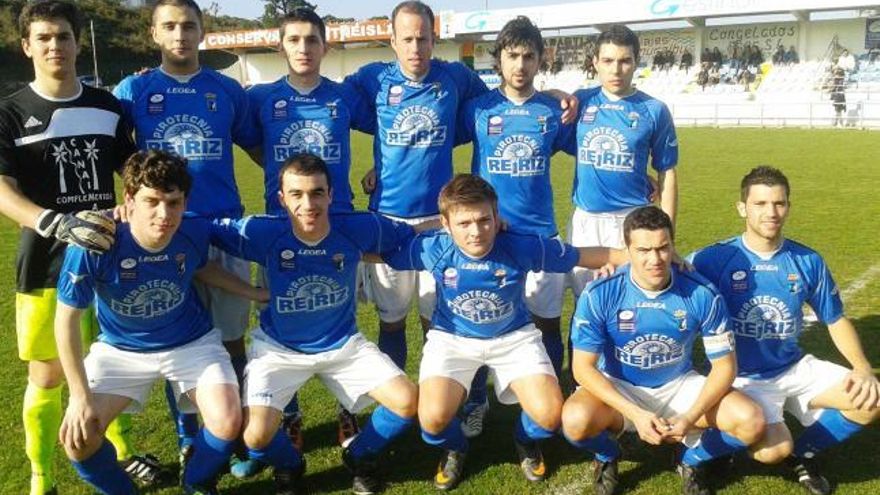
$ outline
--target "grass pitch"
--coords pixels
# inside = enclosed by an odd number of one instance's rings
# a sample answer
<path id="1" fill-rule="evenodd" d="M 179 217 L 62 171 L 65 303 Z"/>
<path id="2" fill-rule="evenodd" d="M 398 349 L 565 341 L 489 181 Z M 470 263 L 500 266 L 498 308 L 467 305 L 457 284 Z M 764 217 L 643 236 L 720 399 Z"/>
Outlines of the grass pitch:
<path id="1" fill-rule="evenodd" d="M 876 198 L 880 141 L 874 133 L 855 131 L 776 129 L 696 129 L 680 129 L 681 154 L 680 165 L 681 202 L 677 236 L 679 251 L 683 253 L 741 232 L 742 224 L 734 209 L 740 178 L 756 164 L 771 164 L 784 169 L 792 183 L 792 213 L 787 226 L 787 235 L 813 247 L 825 256 L 843 293 L 848 315 L 854 320 L 871 361 L 880 369 L 880 315 L 880 242 L 875 234 L 880 226 L 880 203 Z M 550 474 L 547 482 L 535 485 L 526 482 L 517 467 L 510 436 L 518 409 L 492 403 L 484 435 L 472 443 L 465 480 L 456 491 L 461 494 L 530 493 L 574 494 L 591 492 L 585 458 L 557 438 L 546 443 L 544 451 Z M 14 322 L 14 260 L 18 229 L 5 219 L 0 224 L 0 312 L 0 365 L 4 370 L 0 394 L 0 445 L 0 494 L 27 494 L 29 469 L 24 450 L 20 408 L 26 377 L 25 366 L 17 359 Z M 305 415 L 307 482 L 313 493 L 348 493 L 350 478 L 339 462 L 340 449 L 335 445 L 335 402 L 314 380 L 301 391 L 301 402 Z M 880 428 L 874 425 L 850 442 L 821 456 L 825 474 L 837 485 L 837 494 L 880 493 Z M 625 443 L 625 460 L 621 465 L 621 489 L 627 493 L 659 495 L 681 493 L 678 479 L 672 470 L 672 455 L 670 447 L 651 448 L 633 441 Z M 435 493 L 430 481 L 440 452 L 424 445 L 414 430 L 394 446 L 387 463 L 388 494 Z M 156 453 L 171 469 L 176 470 L 176 441 L 161 390 L 157 387 L 144 414 L 135 417 L 133 434 L 140 449 Z M 731 476 L 716 480 L 721 494 L 803 494 L 784 468 L 765 467 L 746 460 L 738 464 Z M 571 210 L 570 198 L 573 158 L 559 154 L 551 162 L 559 227 L 565 229 Z M 262 172 L 241 152 L 237 166 L 238 181 L 249 214 L 262 211 Z M 272 493 L 271 475 L 267 472 L 245 483 L 226 476 L 221 484 L 224 493 L 253 494 Z M 77 479 L 59 448 L 56 461 L 60 494 L 90 494 L 86 485 Z M 823 358 L 843 362 L 822 326 L 804 335 L 805 348 Z M 371 163 L 371 139 L 358 134 L 354 135 L 352 183 L 359 192 L 358 179 Z M 415 379 L 422 337 L 414 314 L 410 314 L 408 373 Z M 373 309 L 362 305 L 357 312 L 360 328 L 371 340 L 376 338 L 377 322 Z M 456 170 L 468 171 L 471 149 L 462 147 L 455 154 Z M 562 320 L 567 322 L 573 306 L 568 295 Z M 180 493 L 177 487 L 169 486 L 146 493 Z M 363 209 L 367 198 L 358 194 L 355 205 Z"/>

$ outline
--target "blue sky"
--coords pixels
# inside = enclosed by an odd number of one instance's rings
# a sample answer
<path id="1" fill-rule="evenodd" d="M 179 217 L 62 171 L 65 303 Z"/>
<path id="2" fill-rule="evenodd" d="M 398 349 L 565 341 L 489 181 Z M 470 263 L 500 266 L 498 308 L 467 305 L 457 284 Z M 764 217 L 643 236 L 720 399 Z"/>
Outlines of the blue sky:
<path id="1" fill-rule="evenodd" d="M 315 0 L 310 2 L 318 6 L 317 12 L 322 15 L 332 14 L 338 17 L 353 17 L 357 19 L 364 19 L 379 15 L 388 15 L 399 0 L 373 0 L 369 1 L 335 0 Z M 432 0 L 426 1 L 436 13 L 443 10 L 466 11 L 478 10 L 482 8 L 497 9 L 524 6 L 534 7 L 540 5 L 548 5 L 581 2 L 585 0 Z M 257 0 L 213 0 L 219 5 L 221 14 L 252 19 L 259 17 L 263 13 L 264 2 Z M 197 0 L 201 6 L 206 7 L 213 3 L 212 0 Z"/>

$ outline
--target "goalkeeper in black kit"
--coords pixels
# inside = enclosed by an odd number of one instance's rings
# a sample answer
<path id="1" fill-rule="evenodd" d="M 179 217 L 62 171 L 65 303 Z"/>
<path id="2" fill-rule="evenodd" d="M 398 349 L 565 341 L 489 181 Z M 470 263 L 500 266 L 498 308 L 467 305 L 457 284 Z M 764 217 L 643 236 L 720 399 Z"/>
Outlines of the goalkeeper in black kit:
<path id="1" fill-rule="evenodd" d="M 0 212 L 22 227 L 16 262 L 16 326 L 19 357 L 28 364 L 28 385 L 25 392 L 23 410 L 26 452 L 31 464 L 30 495 L 39 495 L 56 492 L 53 464 L 54 452 L 62 416 L 61 385 L 63 377 L 54 337 L 56 286 L 67 243 L 77 244 L 91 250 L 110 248 L 116 225 L 95 210 L 112 208 L 115 204 L 113 173 L 120 170 L 125 160 L 135 149 L 121 115 L 122 109 L 118 101 L 105 91 L 82 85 L 77 79 L 75 67 L 80 22 L 75 4 L 55 0 L 41 0 L 26 4 L 19 19 L 23 52 L 33 63 L 35 78 L 28 86 L 0 100 Z M 144 461 L 134 458 L 118 424 L 109 427 L 119 458 L 131 464 Z M 95 323 L 84 328 L 98 329 Z"/>

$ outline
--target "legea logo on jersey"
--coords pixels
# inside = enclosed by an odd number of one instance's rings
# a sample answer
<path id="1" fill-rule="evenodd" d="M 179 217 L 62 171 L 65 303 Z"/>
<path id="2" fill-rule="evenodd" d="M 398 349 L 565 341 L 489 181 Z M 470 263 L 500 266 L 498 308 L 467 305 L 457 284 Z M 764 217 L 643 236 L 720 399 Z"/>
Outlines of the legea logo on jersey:
<path id="1" fill-rule="evenodd" d="M 292 282 L 285 296 L 280 296 L 275 298 L 276 311 L 280 314 L 285 314 L 299 312 L 311 312 L 325 310 L 343 305 L 348 299 L 348 288 L 342 286 L 334 279 L 319 275 L 310 275 L 299 278 Z"/>
<path id="2" fill-rule="evenodd" d="M 476 324 L 488 324 L 498 322 L 510 317 L 513 313 L 513 305 L 509 302 L 504 301 L 498 294 L 489 291 L 471 290 L 459 295 L 446 303 L 453 313 L 464 318 L 469 321 Z"/>
<path id="3" fill-rule="evenodd" d="M 621 172 L 632 172 L 634 168 L 634 155 L 630 151 L 625 136 L 618 130 L 606 127 L 599 127 L 585 133 L 578 151 L 578 162 L 602 170 Z"/>
<path id="4" fill-rule="evenodd" d="M 149 318 L 162 316 L 172 311 L 184 301 L 184 293 L 177 284 L 168 280 L 151 280 L 130 291 L 122 300 L 111 299 L 111 309 L 116 313 L 123 316 L 134 318 Z"/>
<path id="5" fill-rule="evenodd" d="M 745 303 L 731 320 L 732 331 L 737 335 L 761 340 L 768 339 L 785 339 L 795 335 L 798 330 L 798 325 L 786 303 L 777 297 L 764 295 L 752 297 Z"/>
<path id="6" fill-rule="evenodd" d="M 638 336 L 622 347 L 615 347 L 615 356 L 622 364 L 642 369 L 656 369 L 676 364 L 684 358 L 684 347 L 673 338 L 662 334 L 650 334 Z"/>
<path id="7" fill-rule="evenodd" d="M 490 174 L 501 174 L 516 177 L 545 175 L 546 171 L 546 159 L 542 156 L 539 144 L 534 138 L 524 135 L 512 135 L 502 140 L 495 148 L 493 156 L 487 158 L 487 169 Z"/>
<path id="8" fill-rule="evenodd" d="M 294 122 L 283 131 L 280 137 L 280 143 L 273 147 L 274 157 L 275 162 L 283 162 L 297 153 L 309 153 L 321 157 L 328 165 L 341 162 L 341 146 L 339 142 L 334 143 L 331 130 L 320 121 L 307 120 Z"/>
<path id="9" fill-rule="evenodd" d="M 213 160 L 222 158 L 223 148 L 221 139 L 212 137 L 214 133 L 206 120 L 201 117 L 183 114 L 177 114 L 163 119 L 155 128 L 152 134 L 152 139 L 146 139 L 146 148 L 151 149 L 157 149 L 175 153 L 188 159 L 203 160 Z"/>
<path id="10" fill-rule="evenodd" d="M 431 108 L 419 105 L 414 105 L 405 108 L 398 113 L 386 135 L 386 144 L 393 146 L 413 147 L 420 148 L 441 146 L 446 142 L 447 127 L 440 124 L 440 119 L 436 112 Z"/>

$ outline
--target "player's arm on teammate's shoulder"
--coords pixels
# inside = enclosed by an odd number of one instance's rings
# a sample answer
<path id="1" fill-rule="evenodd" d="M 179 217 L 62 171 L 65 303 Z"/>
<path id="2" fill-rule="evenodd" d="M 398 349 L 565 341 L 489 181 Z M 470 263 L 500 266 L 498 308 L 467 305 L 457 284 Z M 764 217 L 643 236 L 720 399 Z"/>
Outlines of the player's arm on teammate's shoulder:
<path id="1" fill-rule="evenodd" d="M 206 284 L 223 289 L 231 293 L 256 302 L 265 303 L 269 301 L 269 293 L 267 289 L 255 287 L 237 277 L 223 268 L 220 264 L 214 261 L 208 261 L 204 266 L 195 272 L 195 278 Z"/>
<path id="2" fill-rule="evenodd" d="M 84 447 L 89 438 L 100 431 L 98 411 L 94 407 L 92 394 L 89 388 L 82 356 L 80 321 L 83 311 L 58 300 L 55 315 L 55 335 L 59 357 L 69 390 L 69 401 L 59 434 L 59 439 L 64 445 L 78 449 Z"/>
<path id="3" fill-rule="evenodd" d="M 558 89 L 548 89 L 541 92 L 559 101 L 560 107 L 563 111 L 561 119 L 563 124 L 570 124 L 576 122 L 579 104 L 578 98 L 574 95 Z"/>
<path id="4" fill-rule="evenodd" d="M 678 184 L 676 168 L 674 167 L 658 173 L 658 183 L 660 207 L 670 218 L 673 225 L 675 225 L 678 206 Z"/>
<path id="5" fill-rule="evenodd" d="M 833 342 L 838 350 L 852 367 L 852 372 L 847 376 L 844 386 L 845 392 L 856 409 L 867 410 L 880 407 L 880 382 L 874 372 L 871 364 L 865 354 L 855 326 L 847 317 L 842 316 L 832 323 L 827 325 Z"/>
<path id="6" fill-rule="evenodd" d="M 573 354 L 572 363 L 574 376 L 578 384 L 587 389 L 591 394 L 629 419 L 635 426 L 641 439 L 649 444 L 658 445 L 662 442 L 662 434 L 663 426 L 662 419 L 652 412 L 643 409 L 629 400 L 617 390 L 613 383 L 598 369 L 598 362 L 600 354 L 579 349 L 575 349 Z"/>

